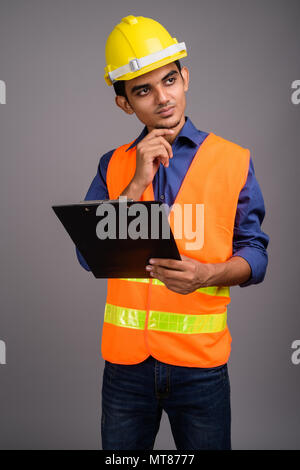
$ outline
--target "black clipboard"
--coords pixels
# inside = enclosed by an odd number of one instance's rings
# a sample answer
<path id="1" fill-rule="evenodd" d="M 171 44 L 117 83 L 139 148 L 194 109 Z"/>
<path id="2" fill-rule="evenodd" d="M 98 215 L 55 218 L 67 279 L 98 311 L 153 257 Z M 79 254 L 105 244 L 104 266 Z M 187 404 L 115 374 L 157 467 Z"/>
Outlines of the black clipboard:
<path id="1" fill-rule="evenodd" d="M 159 201 L 135 201 L 126 198 L 126 201 L 118 199 L 112 200 L 83 201 L 75 204 L 57 205 L 51 207 L 65 228 L 74 243 L 85 259 L 93 274 L 97 278 L 147 278 L 151 277 L 149 273 L 145 268 L 150 258 L 165 258 L 179 260 L 181 259 L 172 231 L 169 224 L 166 209 L 167 205 Z M 119 218 L 121 209 L 123 218 L 126 211 L 127 217 L 127 229 L 137 216 L 130 215 L 139 207 L 129 208 L 137 204 L 142 204 L 148 215 L 148 222 L 147 227 L 148 231 L 147 238 L 141 238 L 134 239 L 129 236 L 127 231 L 127 238 L 120 238 L 120 230 Z M 104 210 L 106 202 L 114 206 L 116 213 L 116 238 L 99 239 L 96 230 L 96 226 L 105 216 L 99 216 L 99 205 Z M 159 215 L 159 219 L 153 219 L 152 214 L 156 210 Z M 155 220 L 155 238 L 152 238 L 154 225 L 153 220 Z M 165 227 L 168 227 L 166 237 Z M 156 208 L 151 207 L 156 204 Z M 146 230 L 144 226 L 144 235 Z"/>

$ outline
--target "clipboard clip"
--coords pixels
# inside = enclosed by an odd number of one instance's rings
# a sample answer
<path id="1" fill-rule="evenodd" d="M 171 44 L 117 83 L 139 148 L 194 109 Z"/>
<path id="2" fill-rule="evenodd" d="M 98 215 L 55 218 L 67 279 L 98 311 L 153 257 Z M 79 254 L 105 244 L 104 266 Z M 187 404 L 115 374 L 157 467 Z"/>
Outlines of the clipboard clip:
<path id="1" fill-rule="evenodd" d="M 121 199 L 117 198 L 119 199 L 113 199 L 95 200 L 84 200 L 79 202 L 78 204 L 83 205 L 99 203 L 99 204 L 103 203 L 114 202 L 120 202 L 120 203 L 124 202 L 128 202 L 128 201 L 132 202 L 135 200 L 131 198 Z"/>

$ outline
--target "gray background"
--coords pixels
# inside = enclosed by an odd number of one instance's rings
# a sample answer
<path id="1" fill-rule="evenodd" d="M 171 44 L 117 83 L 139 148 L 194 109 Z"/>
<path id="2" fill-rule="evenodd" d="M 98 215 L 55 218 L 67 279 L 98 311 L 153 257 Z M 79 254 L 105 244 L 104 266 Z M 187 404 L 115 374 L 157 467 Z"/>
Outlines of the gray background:
<path id="1" fill-rule="evenodd" d="M 299 239 L 298 202 L 300 106 L 291 103 L 291 83 L 300 77 L 299 51 L 300 29 L 300 0 L 244 1 L 239 0 L 163 1 L 36 0 L 0 0 L 0 77 L 7 85 L 7 104 L 0 106 L 1 192 L 1 301 L 0 338 L 7 343 L 7 364 L 0 366 L 0 448 L 101 449 L 100 430 L 102 374 L 104 363 L 99 350 L 106 293 L 106 281 L 96 279 L 80 267 L 75 256 L 74 246 L 51 209 L 52 204 L 76 202 L 83 198 L 96 172 L 100 156 L 109 150 L 134 139 L 143 127 L 134 116 L 126 116 L 114 103 L 114 92 L 104 82 L 104 49 L 106 38 L 116 23 L 129 13 L 158 19 L 180 41 L 186 41 L 189 56 L 181 62 L 189 67 L 191 76 L 186 113 L 200 130 L 213 132 L 250 149 L 257 177 L 265 199 L 266 215 L 262 228 L 270 237 L 268 270 L 264 283 L 246 288 L 231 287 L 232 301 L 229 310 L 229 325 L 233 339 L 229 366 L 232 394 L 232 444 L 234 449 L 279 449 L 300 448 L 299 426 L 300 422 L 299 398 L 300 367 L 291 363 L 291 341 L 300 338 L 300 323 L 297 297 L 299 272 L 297 243 Z M 154 449 L 175 449 L 168 420 L 164 412 Z"/>

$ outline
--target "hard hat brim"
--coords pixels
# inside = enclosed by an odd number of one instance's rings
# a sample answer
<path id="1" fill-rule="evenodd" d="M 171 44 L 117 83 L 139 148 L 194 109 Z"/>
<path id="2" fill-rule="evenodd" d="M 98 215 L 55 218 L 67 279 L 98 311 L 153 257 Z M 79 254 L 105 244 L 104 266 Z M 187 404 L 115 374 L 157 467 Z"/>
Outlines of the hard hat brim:
<path id="1" fill-rule="evenodd" d="M 173 55 L 157 61 L 153 63 L 143 67 L 140 69 L 134 72 L 127 73 L 123 75 L 112 81 L 108 73 L 109 72 L 105 73 L 104 78 L 106 82 L 109 86 L 118 81 L 125 80 L 125 81 L 130 80 L 159 68 L 187 56 L 187 50 L 183 50 Z"/>

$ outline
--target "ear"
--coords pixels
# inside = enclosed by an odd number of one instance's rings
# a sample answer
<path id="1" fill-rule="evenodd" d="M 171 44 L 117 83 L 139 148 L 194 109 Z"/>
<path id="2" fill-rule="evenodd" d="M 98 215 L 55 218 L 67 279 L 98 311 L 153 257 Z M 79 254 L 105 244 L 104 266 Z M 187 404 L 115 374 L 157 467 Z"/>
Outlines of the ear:
<path id="1" fill-rule="evenodd" d="M 181 69 L 181 74 L 183 78 L 184 86 L 184 90 L 185 92 L 188 91 L 189 85 L 189 71 L 187 67 L 185 66 L 184 65 Z"/>
<path id="2" fill-rule="evenodd" d="M 134 114 L 134 111 L 129 103 L 125 97 L 117 95 L 115 98 L 116 105 L 122 109 L 122 110 L 128 114 Z"/>

